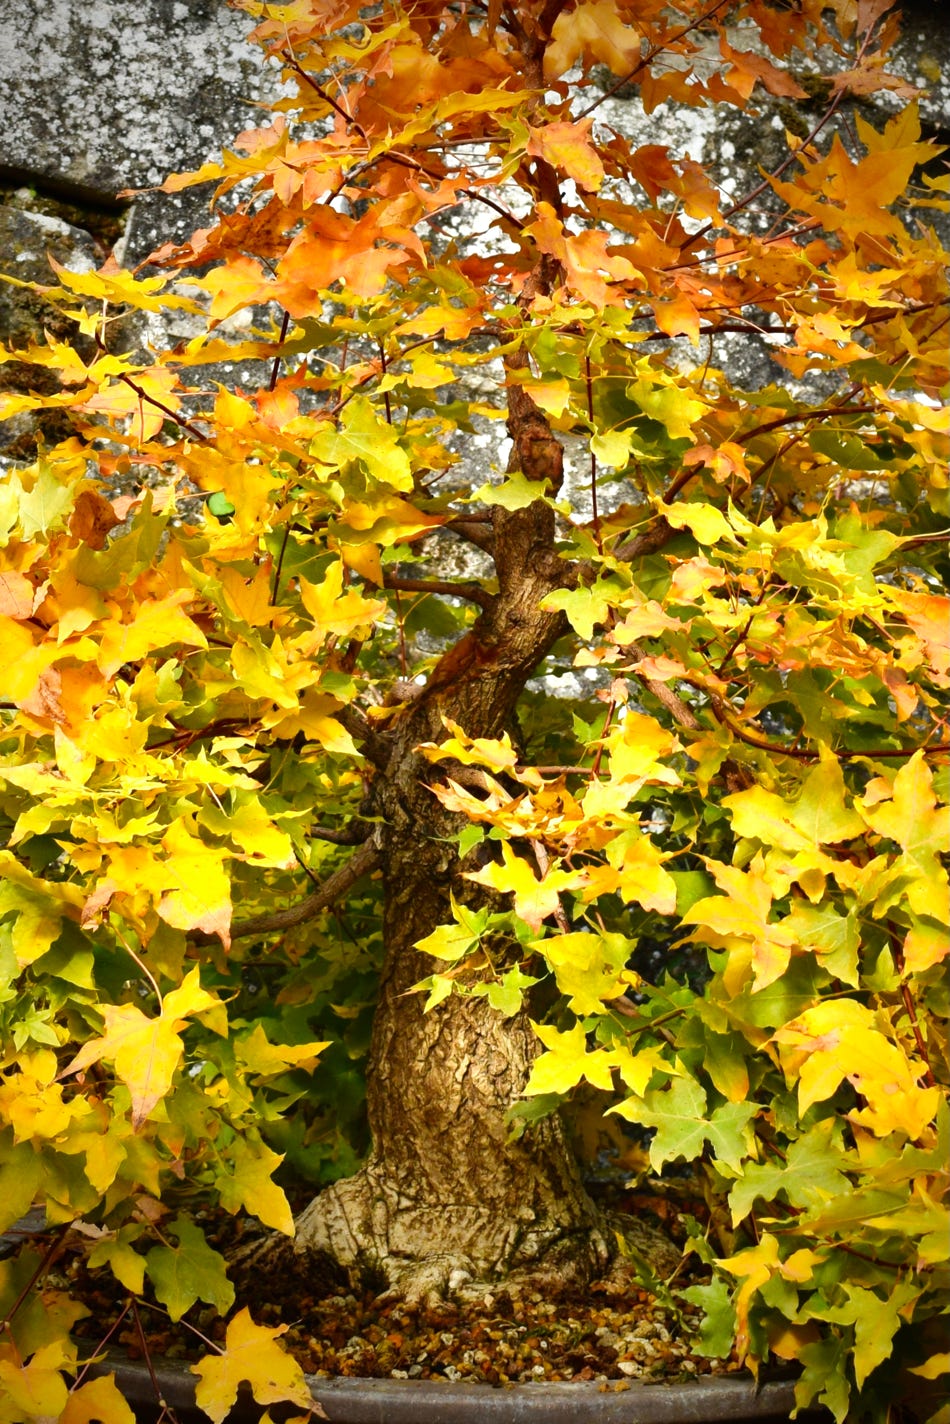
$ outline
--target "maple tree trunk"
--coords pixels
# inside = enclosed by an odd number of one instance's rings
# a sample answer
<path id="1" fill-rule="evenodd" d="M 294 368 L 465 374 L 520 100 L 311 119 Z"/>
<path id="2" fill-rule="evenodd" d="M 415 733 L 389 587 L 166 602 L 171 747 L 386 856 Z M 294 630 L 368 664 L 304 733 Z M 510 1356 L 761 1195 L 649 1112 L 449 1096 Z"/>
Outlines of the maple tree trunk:
<path id="1" fill-rule="evenodd" d="M 435 773 L 416 750 L 420 743 L 444 739 L 443 715 L 457 721 L 470 736 L 498 737 L 509 723 L 526 681 L 566 626 L 559 615 L 539 608 L 544 595 L 565 584 L 565 565 L 556 554 L 553 510 L 540 501 L 521 511 L 493 510 L 493 537 L 499 592 L 471 629 L 437 664 L 418 700 L 400 713 L 390 731 L 391 749 L 373 789 L 374 813 L 382 822 L 381 848 L 385 882 L 385 959 L 367 1074 L 368 1107 L 373 1149 L 361 1173 L 322 1192 L 299 1219 L 295 1250 L 328 1254 L 340 1264 L 380 1272 L 401 1295 L 420 1297 L 456 1288 L 467 1277 L 484 1281 L 524 1270 L 553 1283 L 587 1279 L 602 1269 L 612 1254 L 600 1215 L 587 1194 L 558 1116 L 548 1117 L 511 1142 L 505 1113 L 522 1095 L 537 1044 L 526 1012 L 504 1018 L 481 997 L 453 995 L 426 1014 L 422 994 L 407 991 L 433 971 L 433 961 L 413 946 L 451 916 L 450 896 L 473 898 L 454 845 L 461 821 L 444 810 L 427 785 Z M 556 489 L 560 476 L 561 448 L 533 403 L 516 392 L 509 399 L 515 460 L 526 473 Z"/>
<path id="2" fill-rule="evenodd" d="M 374 1150 L 357 1177 L 334 1185 L 317 1198 L 298 1223 L 297 1250 L 325 1252 L 339 1263 L 381 1274 L 399 1293 L 411 1297 L 442 1294 L 467 1280 L 491 1281 L 523 1267 L 551 1282 L 591 1278 L 608 1260 L 606 1239 L 556 1115 L 544 1120 L 515 1142 L 509 1142 L 504 1113 L 521 1096 L 534 1052 L 534 1035 L 524 1013 L 505 1019 L 481 997 L 452 996 L 425 1015 L 423 995 L 406 992 L 432 970 L 433 964 L 412 945 L 449 917 L 448 893 L 459 864 L 450 845 L 399 829 L 387 838 L 385 926 L 387 949 L 367 1074 L 368 1104 Z"/>

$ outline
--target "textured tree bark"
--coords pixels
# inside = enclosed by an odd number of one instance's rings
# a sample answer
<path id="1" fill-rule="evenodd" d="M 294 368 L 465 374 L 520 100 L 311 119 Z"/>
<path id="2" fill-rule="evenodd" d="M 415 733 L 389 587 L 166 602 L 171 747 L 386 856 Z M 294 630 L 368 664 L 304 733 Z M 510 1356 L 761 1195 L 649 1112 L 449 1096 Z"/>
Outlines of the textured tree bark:
<path id="1" fill-rule="evenodd" d="M 500 592 L 463 640 L 446 654 L 420 695 L 394 726 L 388 764 L 375 781 L 373 812 L 382 819 L 386 953 L 368 1068 L 368 1101 L 373 1151 L 361 1173 L 322 1192 L 299 1219 L 296 1250 L 326 1254 L 339 1263 L 379 1274 L 400 1294 L 416 1298 L 520 1272 L 552 1282 L 581 1281 L 600 1271 L 610 1258 L 609 1235 L 585 1190 L 558 1117 L 547 1118 L 515 1142 L 509 1142 L 505 1113 L 521 1097 L 536 1047 L 526 1013 L 505 1019 L 480 998 L 454 995 L 425 1015 L 422 996 L 407 992 L 434 967 L 413 945 L 451 917 L 450 896 L 473 898 L 454 845 L 460 819 L 445 812 L 427 784 L 435 774 L 416 750 L 421 742 L 444 739 L 443 714 L 460 723 L 471 736 L 496 736 L 502 732 L 528 677 L 564 628 L 559 616 L 540 610 L 541 598 L 565 580 L 565 564 L 555 556 L 553 512 L 540 501 L 525 511 L 495 511 L 495 554 Z M 554 437 L 535 420 L 529 437 L 549 467 Z"/>
<path id="2" fill-rule="evenodd" d="M 605 1265 L 609 1252 L 601 1221 L 585 1191 L 558 1118 L 548 1118 L 517 1142 L 508 1143 L 505 1112 L 521 1096 L 534 1052 L 534 1036 L 525 1015 L 506 1020 L 482 998 L 454 996 L 424 1015 L 422 995 L 406 992 L 433 967 L 412 945 L 449 916 L 448 893 L 457 869 L 450 845 L 399 832 L 391 836 L 386 859 L 386 959 L 367 1074 L 373 1153 L 361 1173 L 318 1196 L 298 1222 L 297 1250 L 325 1253 L 342 1265 L 380 1276 L 399 1294 L 411 1298 L 442 1295 L 472 1281 L 496 1280 L 520 1269 L 551 1283 L 586 1280 Z"/>

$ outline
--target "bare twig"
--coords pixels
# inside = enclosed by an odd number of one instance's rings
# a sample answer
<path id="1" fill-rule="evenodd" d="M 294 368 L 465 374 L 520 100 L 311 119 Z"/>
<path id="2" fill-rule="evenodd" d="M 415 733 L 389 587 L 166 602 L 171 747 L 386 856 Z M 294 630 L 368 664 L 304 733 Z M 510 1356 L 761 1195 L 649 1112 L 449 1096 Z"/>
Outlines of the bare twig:
<path id="1" fill-rule="evenodd" d="M 435 532 L 440 528 L 446 529 L 492 556 L 494 548 L 494 532 L 488 524 L 474 517 L 470 519 L 460 519 L 449 521 L 444 525 L 436 527 Z"/>
<path id="2" fill-rule="evenodd" d="M 728 728 L 738 739 L 746 744 L 774 755 L 784 756 L 802 761 L 816 761 L 820 759 L 819 752 L 792 746 L 783 746 L 749 732 L 737 721 L 733 712 L 719 696 L 712 696 L 710 700 L 710 707 L 719 723 Z M 919 751 L 926 755 L 937 755 L 950 753 L 950 743 L 938 743 L 931 745 L 923 744 L 897 748 L 832 749 L 833 755 L 840 760 L 847 760 L 865 758 L 872 760 L 910 757 Z"/>
<path id="3" fill-rule="evenodd" d="M 652 45 L 633 68 L 622 76 L 609 88 L 576 116 L 576 120 L 583 119 L 596 110 L 602 103 L 628 84 L 661 53 L 709 20 L 724 6 L 727 0 L 717 0 L 710 8 L 682 29 L 667 37 L 661 43 Z"/>
<path id="4" fill-rule="evenodd" d="M 648 527 L 624 542 L 613 551 L 614 557 L 625 562 L 630 562 L 654 552 L 665 545 L 677 532 L 662 516 Z"/>
<path id="5" fill-rule="evenodd" d="M 634 666 L 634 672 L 644 687 L 654 695 L 667 710 L 677 724 L 687 730 L 696 731 L 700 729 L 700 724 L 694 713 L 670 687 L 644 673 L 639 672 Z M 647 652 L 637 644 L 630 644 L 630 651 L 639 660 L 645 660 L 648 656 Z"/>
<path id="6" fill-rule="evenodd" d="M 207 443 L 209 437 L 172 408 L 148 393 L 135 381 L 128 375 L 124 373 L 119 373 L 118 380 L 132 389 L 141 402 L 152 406 L 159 410 L 177 425 L 179 429 L 186 431 L 202 444 Z"/>

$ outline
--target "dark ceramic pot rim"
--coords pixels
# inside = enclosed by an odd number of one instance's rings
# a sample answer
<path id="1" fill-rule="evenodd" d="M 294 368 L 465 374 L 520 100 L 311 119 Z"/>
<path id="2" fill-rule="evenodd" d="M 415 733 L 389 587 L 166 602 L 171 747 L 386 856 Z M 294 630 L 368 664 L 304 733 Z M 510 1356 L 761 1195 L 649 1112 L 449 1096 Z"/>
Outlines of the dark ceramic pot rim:
<path id="1" fill-rule="evenodd" d="M 366 1378 L 306 1378 L 312 1394 L 332 1424 L 585 1424 L 713 1424 L 717 1421 L 787 1421 L 795 1406 L 794 1380 L 769 1381 L 759 1386 L 748 1376 L 709 1377 L 683 1383 L 601 1382 L 560 1382 L 515 1384 L 494 1388 L 486 1384 Z M 185 1363 L 153 1361 L 151 1368 L 110 1351 L 93 1367 L 96 1374 L 114 1373 L 117 1386 L 141 1422 L 156 1419 L 166 1405 L 183 1424 L 207 1424 L 207 1416 L 195 1405 L 195 1377 Z M 229 1424 L 249 1424 L 260 1419 L 264 1408 L 243 1392 L 228 1417 Z M 799 1420 L 817 1420 L 828 1416 L 803 1413 Z M 156 1401 L 156 1383 L 161 1399 Z"/>

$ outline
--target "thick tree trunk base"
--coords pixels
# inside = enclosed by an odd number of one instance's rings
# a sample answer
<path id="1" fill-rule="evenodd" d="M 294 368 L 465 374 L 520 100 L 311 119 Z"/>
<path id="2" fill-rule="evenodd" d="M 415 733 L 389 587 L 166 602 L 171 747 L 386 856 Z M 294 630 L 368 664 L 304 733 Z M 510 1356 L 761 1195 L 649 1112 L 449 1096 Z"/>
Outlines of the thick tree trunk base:
<path id="1" fill-rule="evenodd" d="M 540 1219 L 527 1208 L 500 1215 L 495 1205 L 418 1202 L 402 1194 L 391 1182 L 375 1172 L 371 1161 L 357 1176 L 333 1185 L 318 1196 L 298 1219 L 294 1249 L 298 1256 L 328 1258 L 358 1277 L 376 1280 L 402 1299 L 417 1301 L 483 1295 L 489 1286 L 503 1280 L 509 1287 L 539 1286 L 556 1289 L 581 1286 L 604 1271 L 613 1253 L 608 1230 L 591 1202 L 579 1221 L 574 1210 L 571 1220 Z"/>
<path id="2" fill-rule="evenodd" d="M 544 1225 L 499 1221 L 494 1212 L 471 1206 L 435 1206 L 412 1203 L 367 1170 L 327 1188 L 299 1215 L 294 1240 L 271 1232 L 231 1258 L 240 1280 L 260 1271 L 305 1278 L 310 1288 L 328 1294 L 340 1289 L 376 1288 L 383 1296 L 422 1306 L 479 1300 L 501 1289 L 513 1296 L 540 1289 L 551 1300 L 596 1284 L 610 1294 L 622 1294 L 644 1283 L 644 1270 L 662 1279 L 677 1270 L 681 1253 L 662 1233 L 642 1221 L 616 1213 L 603 1217 L 592 1207 L 591 1223 L 582 1227 L 551 1223 Z"/>

